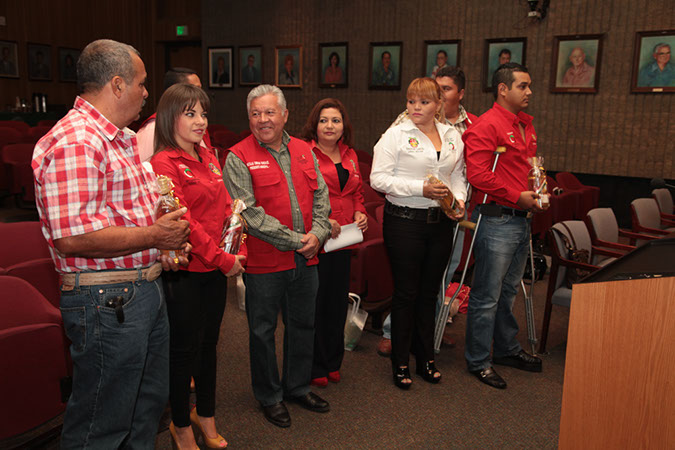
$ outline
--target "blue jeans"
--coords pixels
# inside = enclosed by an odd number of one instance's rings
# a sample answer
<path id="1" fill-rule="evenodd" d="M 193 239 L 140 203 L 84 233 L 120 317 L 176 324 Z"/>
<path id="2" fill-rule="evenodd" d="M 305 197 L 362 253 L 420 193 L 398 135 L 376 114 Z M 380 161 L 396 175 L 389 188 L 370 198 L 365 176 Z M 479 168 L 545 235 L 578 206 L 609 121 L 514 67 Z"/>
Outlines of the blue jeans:
<path id="1" fill-rule="evenodd" d="M 62 291 L 60 307 L 66 333 L 72 344 L 70 348 L 73 364 L 73 388 L 64 417 L 61 445 L 62 449 L 107 448 L 154 449 L 159 420 L 168 399 L 169 351 L 169 324 L 160 279 L 153 282 L 141 281 L 107 285 L 77 286 L 72 291 Z M 120 324 L 114 308 L 106 306 L 108 300 L 119 296 L 123 298 L 124 321 Z"/>
<path id="2" fill-rule="evenodd" d="M 445 289 L 440 293 L 436 305 L 436 316 L 437 316 L 444 298 L 445 290 L 452 280 L 452 278 L 460 263 L 463 248 L 464 236 L 464 230 L 460 229 L 458 232 L 457 237 L 451 258 L 450 267 L 447 274 L 444 285 Z M 391 315 L 388 314 L 382 326 L 383 338 L 387 339 L 391 339 Z"/>
<path id="3" fill-rule="evenodd" d="M 306 266 L 306 260 L 302 255 L 295 254 L 296 269 L 262 274 L 243 274 L 246 287 L 246 310 L 249 326 L 249 345 L 252 385 L 255 397 L 262 406 L 269 406 L 282 401 L 284 397 L 295 397 L 307 394 L 310 388 L 313 355 L 315 307 L 319 281 L 318 277 L 317 266 Z M 283 362 L 283 374 L 280 382 L 276 356 L 275 333 L 280 309 L 284 325 Z"/>
<path id="4" fill-rule="evenodd" d="M 508 356 L 520 351 L 521 347 L 516 338 L 519 328 L 512 311 L 513 304 L 526 264 L 528 252 L 530 231 L 529 222 L 526 218 L 506 215 L 493 217 L 483 215 L 474 244 L 475 272 L 469 300 L 467 322 L 465 356 L 470 371 L 481 370 L 491 366 L 490 351 L 494 344 L 494 357 Z M 477 220 L 478 211 L 474 210 L 472 221 Z"/>

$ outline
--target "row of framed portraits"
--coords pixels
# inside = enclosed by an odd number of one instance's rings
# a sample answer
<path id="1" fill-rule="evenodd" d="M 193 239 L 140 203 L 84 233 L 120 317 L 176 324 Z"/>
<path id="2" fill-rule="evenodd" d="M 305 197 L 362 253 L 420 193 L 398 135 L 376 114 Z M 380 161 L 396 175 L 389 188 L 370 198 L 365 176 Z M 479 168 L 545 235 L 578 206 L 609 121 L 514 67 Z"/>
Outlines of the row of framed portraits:
<path id="1" fill-rule="evenodd" d="M 597 93 L 599 85 L 603 38 L 602 34 L 555 36 L 553 43 L 550 92 L 573 93 Z M 675 65 L 670 58 L 671 49 L 675 46 L 675 30 L 636 32 L 631 83 L 631 92 L 675 92 Z M 370 42 L 368 84 L 369 89 L 399 90 L 401 86 L 401 71 L 403 67 L 403 42 Z M 508 62 L 514 62 L 526 65 L 527 38 L 485 39 L 484 56 L 481 82 L 484 92 L 492 91 L 491 78 L 499 65 Z M 317 66 L 319 87 L 332 88 L 348 87 L 348 42 L 343 42 L 319 43 L 319 55 Z M 274 84 L 284 88 L 303 88 L 303 49 L 301 45 L 275 47 L 274 68 Z M 425 50 L 420 73 L 426 76 L 434 77 L 437 71 L 445 65 L 458 66 L 461 62 L 461 40 L 424 40 Z M 209 88 L 234 88 L 234 47 L 208 48 L 209 66 Z M 254 86 L 263 82 L 263 68 L 262 45 L 238 47 L 239 86 Z"/>
<path id="2" fill-rule="evenodd" d="M 25 67 L 29 80 L 38 81 L 52 81 L 55 76 L 55 69 L 60 82 L 77 82 L 76 66 L 81 50 L 72 48 L 59 47 L 55 65 L 51 46 L 45 44 L 27 43 L 25 54 L 26 65 L 21 63 L 17 42 L 1 40 L 0 45 L 0 78 L 20 78 L 23 73 L 21 68 Z"/>

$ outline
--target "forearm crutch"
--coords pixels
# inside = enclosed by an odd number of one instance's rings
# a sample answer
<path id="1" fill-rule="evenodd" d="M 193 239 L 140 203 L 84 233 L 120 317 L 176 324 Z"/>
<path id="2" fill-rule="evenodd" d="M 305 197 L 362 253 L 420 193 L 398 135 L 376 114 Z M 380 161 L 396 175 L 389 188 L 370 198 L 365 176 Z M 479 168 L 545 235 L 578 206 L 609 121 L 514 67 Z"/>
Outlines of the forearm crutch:
<path id="1" fill-rule="evenodd" d="M 530 343 L 532 355 L 536 354 L 536 346 L 537 342 L 536 331 L 534 320 L 533 303 L 533 292 L 536 279 L 534 263 L 532 237 L 531 230 L 530 228 L 529 241 L 529 256 L 531 279 L 529 294 L 526 290 L 525 284 L 523 279 L 521 279 L 521 286 L 523 290 L 525 307 L 526 318 L 528 334 L 528 342 Z"/>
<path id="2" fill-rule="evenodd" d="M 436 319 L 434 338 L 434 349 L 435 353 L 439 353 L 443 335 L 450 310 L 452 304 L 458 295 L 464 282 L 467 273 L 476 236 L 482 217 L 480 210 L 475 224 L 467 220 L 461 221 L 455 229 L 451 253 L 454 248 L 459 225 L 474 231 L 469 249 L 458 288 L 449 300 L 445 295 L 445 281 L 451 260 L 450 259 L 444 273 L 443 279 L 441 280 L 440 293 L 442 304 Z M 500 146 L 495 151 L 495 157 L 492 169 L 494 173 L 500 155 L 506 151 L 506 147 Z M 482 204 L 487 201 L 488 194 L 486 192 Z"/>

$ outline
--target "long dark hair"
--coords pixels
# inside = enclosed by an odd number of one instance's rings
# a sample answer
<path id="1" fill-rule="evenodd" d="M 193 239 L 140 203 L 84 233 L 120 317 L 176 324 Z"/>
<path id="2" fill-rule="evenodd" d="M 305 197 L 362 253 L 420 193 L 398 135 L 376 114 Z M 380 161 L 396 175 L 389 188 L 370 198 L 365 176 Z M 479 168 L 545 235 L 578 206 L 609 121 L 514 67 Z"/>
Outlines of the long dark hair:
<path id="1" fill-rule="evenodd" d="M 185 110 L 192 109 L 198 101 L 205 112 L 208 112 L 210 105 L 210 101 L 207 94 L 200 88 L 196 86 L 188 84 L 175 84 L 167 89 L 160 99 L 157 109 L 154 143 L 154 153 L 168 149 L 180 148 L 175 139 L 175 125 L 178 118 Z"/>
<path id="2" fill-rule="evenodd" d="M 342 116 L 343 124 L 343 134 L 341 138 L 342 142 L 349 147 L 353 147 L 352 136 L 352 127 L 346 109 L 340 100 L 333 98 L 325 98 L 316 103 L 311 112 L 303 128 L 301 135 L 302 139 L 308 141 L 313 140 L 318 141 L 317 128 L 320 116 L 322 110 L 329 108 L 334 108 L 338 110 Z"/>

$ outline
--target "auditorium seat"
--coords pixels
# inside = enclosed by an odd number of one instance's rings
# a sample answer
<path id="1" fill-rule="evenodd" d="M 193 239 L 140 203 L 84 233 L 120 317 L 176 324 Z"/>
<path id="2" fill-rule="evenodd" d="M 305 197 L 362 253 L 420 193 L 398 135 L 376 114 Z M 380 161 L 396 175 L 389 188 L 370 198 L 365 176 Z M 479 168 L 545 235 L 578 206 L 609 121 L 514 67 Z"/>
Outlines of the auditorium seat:
<path id="1" fill-rule="evenodd" d="M 633 231 L 656 235 L 666 235 L 675 231 L 675 222 L 666 219 L 662 219 L 659 210 L 656 200 L 653 198 L 641 198 L 631 201 L 631 214 Z"/>
<path id="2" fill-rule="evenodd" d="M 229 131 L 229 130 L 225 125 L 214 123 L 210 123 L 207 127 L 208 131 L 211 136 L 217 131 Z"/>
<path id="3" fill-rule="evenodd" d="M 560 223 L 556 223 L 548 233 L 549 244 L 551 249 L 552 260 L 548 284 L 540 342 L 539 353 L 545 352 L 553 304 L 570 308 L 572 291 L 566 282 L 568 270 L 583 269 L 592 272 L 600 267 L 583 263 L 570 260 L 563 240 L 554 229 L 570 238 L 570 234 L 561 223 L 565 223 L 570 230 L 577 249 L 584 249 L 588 251 L 592 259 L 594 249 L 591 243 L 591 239 L 584 223 L 580 221 L 567 221 Z"/>
<path id="4" fill-rule="evenodd" d="M 625 252 L 631 251 L 635 249 L 635 245 L 639 245 L 649 240 L 657 239 L 656 237 L 643 234 L 635 233 L 625 230 L 619 228 L 614 212 L 611 208 L 595 208 L 589 212 L 584 221 L 586 223 L 593 245 L 600 247 L 604 247 Z M 624 237 L 629 239 L 630 245 L 623 244 L 619 242 L 619 237 Z"/>
<path id="5" fill-rule="evenodd" d="M 58 121 L 59 120 L 47 119 L 42 119 L 44 120 L 40 120 L 37 124 L 37 126 L 41 126 L 48 127 L 51 129 Z"/>
<path id="6" fill-rule="evenodd" d="M 566 191 L 558 185 L 553 177 L 547 176 L 547 181 L 548 191 L 551 196 L 552 222 L 556 223 L 568 220 L 579 220 L 584 217 L 580 215 L 580 201 L 581 193 L 573 191 Z"/>
<path id="7" fill-rule="evenodd" d="M 359 162 L 363 162 L 368 164 L 372 166 L 373 159 L 373 155 L 369 153 L 362 150 L 354 149 L 355 152 L 359 161 Z"/>
<path id="8" fill-rule="evenodd" d="M 384 195 L 375 190 L 368 184 L 362 180 L 362 184 L 364 196 L 364 202 L 368 203 L 369 202 L 375 202 L 384 203 L 385 199 Z"/>
<path id="9" fill-rule="evenodd" d="M 598 207 L 600 188 L 593 186 L 588 186 L 584 185 L 572 174 L 568 172 L 561 172 L 556 175 L 556 179 L 560 187 L 561 187 L 566 191 L 572 191 L 579 192 L 581 196 L 580 202 L 581 206 L 579 212 L 578 218 L 581 219 L 592 209 Z"/>
<path id="10" fill-rule="evenodd" d="M 350 278 L 350 291 L 359 294 L 362 300 L 361 307 L 368 312 L 372 319 L 373 328 L 380 328 L 382 324 L 383 313 L 390 308 L 393 291 L 393 283 L 389 261 L 382 235 L 382 223 L 368 213 L 368 228 L 364 235 L 364 241 L 358 245 L 357 249 L 352 250 Z"/>
<path id="11" fill-rule="evenodd" d="M 7 145 L 11 144 L 22 143 L 24 138 L 24 137 L 20 132 L 13 128 L 0 126 L 0 151 Z M 6 191 L 10 188 L 8 167 L 0 160 L 0 190 Z M 10 122 L 8 121 L 0 121 L 0 123 Z"/>
<path id="12" fill-rule="evenodd" d="M 35 194 L 33 178 L 33 173 L 31 167 L 31 162 L 34 144 L 22 143 L 20 144 L 10 144 L 6 145 L 0 149 L 0 160 L 4 166 L 8 187 L 9 193 L 15 195 L 23 201 L 31 203 L 35 201 Z"/>
<path id="13" fill-rule="evenodd" d="M 212 144 L 220 148 L 225 150 L 230 148 L 240 141 L 239 135 L 231 131 L 227 130 L 218 130 L 213 133 L 210 133 Z"/>
<path id="14" fill-rule="evenodd" d="M 241 140 L 242 140 L 252 134 L 251 130 L 250 129 L 246 129 L 242 131 L 241 131 L 239 135 Z"/>
<path id="15" fill-rule="evenodd" d="M 0 120 L 0 128 L 9 128 L 14 130 L 18 132 L 22 138 L 27 137 L 29 134 L 30 126 L 25 122 L 14 120 Z"/>
<path id="16" fill-rule="evenodd" d="M 359 171 L 361 175 L 362 179 L 362 181 L 368 184 L 370 183 L 369 179 L 371 170 L 371 165 L 367 163 L 360 161 L 359 162 Z"/>
<path id="17" fill-rule="evenodd" d="M 665 188 L 655 189 L 652 192 L 652 196 L 657 202 L 662 219 L 675 220 L 675 217 L 673 209 L 673 198 L 671 192 Z"/>
<path id="18" fill-rule="evenodd" d="M 50 131 L 52 127 L 48 126 L 37 126 L 30 128 L 29 133 L 29 134 L 31 142 L 37 143 L 42 137 Z"/>
<path id="19" fill-rule="evenodd" d="M 36 221 L 34 222 L 24 222 L 4 223 L 0 222 L 0 247 L 2 250 L 0 253 L 0 266 L 5 268 L 22 262 L 44 258 L 50 258 L 50 254 L 47 243 L 42 233 L 40 223 Z"/>
<path id="20" fill-rule="evenodd" d="M 64 334 L 61 316 L 58 309 L 51 304 L 33 287 L 27 282 L 19 278 L 8 276 L 0 276 L 0 290 L 3 294 L 0 298 L 0 352 L 2 359 L 0 366 L 0 393 L 3 403 L 3 408 L 7 413 L 0 422 L 0 440 L 24 433 L 52 419 L 62 413 L 65 409 L 68 392 L 68 378 L 71 371 L 67 356 L 67 344 Z"/>
<path id="21" fill-rule="evenodd" d="M 10 266 L 4 267 L 4 274 L 22 279 L 26 281 L 38 290 L 54 307 L 58 308 L 60 304 L 60 297 L 59 276 L 55 268 L 52 258 L 43 258 L 21 262 Z"/>

